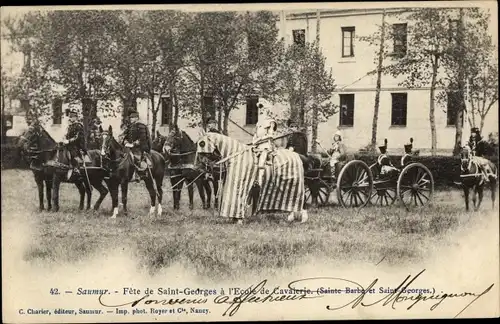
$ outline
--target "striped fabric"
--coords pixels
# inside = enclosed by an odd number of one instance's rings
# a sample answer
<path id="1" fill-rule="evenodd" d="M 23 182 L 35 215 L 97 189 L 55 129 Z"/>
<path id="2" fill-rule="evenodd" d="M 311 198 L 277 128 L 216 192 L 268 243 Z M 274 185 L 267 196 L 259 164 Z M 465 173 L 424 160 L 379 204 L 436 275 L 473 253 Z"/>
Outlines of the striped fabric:
<path id="1" fill-rule="evenodd" d="M 244 218 L 247 199 L 251 188 L 257 176 L 257 160 L 248 146 L 224 135 L 213 133 L 207 133 L 198 140 L 197 153 L 212 153 L 217 149 L 220 153 L 222 158 L 234 156 L 227 161 L 227 175 L 222 194 L 222 200 L 220 204 L 220 215 L 224 217 L 237 218 Z M 258 210 L 269 210 L 293 212 L 302 211 L 304 202 L 304 169 L 299 155 L 286 149 L 278 149 L 273 165 L 266 166 L 263 185 L 258 205 Z M 245 153 L 234 155 L 239 152 Z"/>

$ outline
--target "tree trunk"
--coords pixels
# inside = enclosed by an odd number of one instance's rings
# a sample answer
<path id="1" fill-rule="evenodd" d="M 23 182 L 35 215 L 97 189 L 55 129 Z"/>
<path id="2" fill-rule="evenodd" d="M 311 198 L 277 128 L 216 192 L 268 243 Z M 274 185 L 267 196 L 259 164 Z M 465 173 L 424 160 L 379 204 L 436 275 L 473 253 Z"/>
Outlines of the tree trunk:
<path id="1" fill-rule="evenodd" d="M 229 109 L 224 109 L 224 113 L 223 128 L 223 133 L 224 135 L 228 135 L 228 127 L 230 111 Z"/>
<path id="2" fill-rule="evenodd" d="M 435 120 L 435 92 L 437 80 L 438 62 L 438 57 L 433 58 L 432 71 L 432 75 L 430 93 L 430 100 L 429 117 L 431 132 L 431 155 L 436 155 L 437 144 L 437 140 Z"/>
<path id="3" fill-rule="evenodd" d="M 458 85 L 459 97 L 460 97 L 458 110 L 456 116 L 455 124 L 456 132 L 455 137 L 455 141 L 453 153 L 454 156 L 458 156 L 460 154 L 462 141 L 463 127 L 463 120 L 464 112 L 466 107 L 465 100 L 465 69 L 463 59 L 465 53 L 463 51 L 463 9 L 460 9 L 460 15 L 457 44 L 459 50 L 458 61 L 459 59 L 458 70 L 458 79 L 457 81 Z"/>
<path id="4" fill-rule="evenodd" d="M 204 80 L 203 65 L 200 69 L 200 93 L 199 91 L 200 97 L 201 119 L 202 124 L 202 128 L 205 129 L 206 127 L 206 120 L 205 116 L 206 112 L 205 111 L 204 99 L 205 89 Z"/>
<path id="5" fill-rule="evenodd" d="M 152 139 L 155 139 L 156 135 L 157 115 L 158 111 L 155 107 L 155 98 L 154 93 L 150 93 L 149 98 L 151 105 L 151 114 L 152 118 L 151 133 Z"/>
<path id="6" fill-rule="evenodd" d="M 175 126 L 176 125 L 178 124 L 179 110 L 179 104 L 176 90 L 172 89 L 171 91 L 171 95 L 173 99 L 174 103 L 174 118 L 173 122 Z"/>
<path id="7" fill-rule="evenodd" d="M 384 8 L 382 19 L 382 29 L 381 34 L 380 45 L 378 55 L 377 77 L 376 86 L 376 90 L 374 108 L 372 124 L 372 132 L 371 143 L 370 148 L 372 152 L 376 152 L 377 140 L 377 135 L 378 119 L 380 100 L 381 82 L 384 51 L 385 31 L 385 20 L 386 12 Z"/>
<path id="8" fill-rule="evenodd" d="M 315 102 L 313 106 L 312 115 L 312 142 L 311 149 L 313 153 L 316 153 L 317 149 L 317 143 L 316 143 L 318 135 L 318 107 L 319 103 L 317 99 L 317 90 L 315 86 L 315 92 L 314 94 Z M 320 12 L 321 11 L 317 10 L 316 15 L 316 41 L 319 52 L 320 32 Z M 319 68 L 320 67 L 316 66 L 316 70 L 319 72 Z"/>
<path id="9" fill-rule="evenodd" d="M 482 131 L 484 127 L 484 124 L 486 115 L 481 115 L 480 118 L 480 124 L 479 131 L 480 129 L 480 134 L 482 134 Z"/>
<path id="10" fill-rule="evenodd" d="M 93 104 L 93 100 L 90 98 L 83 98 L 82 101 L 82 109 L 83 121 L 82 121 L 84 129 L 85 141 L 85 146 L 88 142 L 89 144 L 90 136 L 89 126 L 90 124 L 90 118 Z"/>

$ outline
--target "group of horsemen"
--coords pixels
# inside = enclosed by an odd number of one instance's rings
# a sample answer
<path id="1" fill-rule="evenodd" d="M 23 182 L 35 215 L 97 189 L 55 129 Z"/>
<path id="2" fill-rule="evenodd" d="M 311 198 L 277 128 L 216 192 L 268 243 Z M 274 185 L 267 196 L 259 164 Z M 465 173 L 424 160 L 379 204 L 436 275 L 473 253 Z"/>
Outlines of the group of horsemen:
<path id="1" fill-rule="evenodd" d="M 270 164 L 277 149 L 275 143 L 278 125 L 275 119 L 262 114 L 258 121 L 252 143 L 253 149 L 258 166 L 257 184 L 262 184 L 265 165 Z M 128 148 L 140 151 L 139 165 L 135 167 L 141 172 L 151 166 L 151 154 L 152 143 L 148 127 L 140 121 L 138 111 L 131 109 L 128 114 L 128 122 L 121 137 L 121 144 Z M 79 121 L 78 110 L 72 109 L 68 111 L 69 123 L 66 135 L 63 142 L 67 147 L 71 155 L 72 168 L 68 172 L 68 179 L 75 173 L 79 174 L 79 166 L 90 160 L 87 154 L 85 137 L 83 124 Z M 487 182 L 490 177 L 496 177 L 491 168 L 488 160 L 484 158 L 485 150 L 485 143 L 481 136 L 478 128 L 472 128 L 468 145 L 472 154 L 472 158 L 480 167 Z M 334 134 L 331 148 L 327 150 L 332 178 L 336 177 L 338 164 L 345 158 L 346 148 L 342 141 L 342 134 L 338 131 Z M 400 172 L 392 163 L 387 153 L 387 140 L 384 140 L 384 144 L 378 147 L 380 152 L 377 162 L 380 167 L 380 176 Z M 298 144 L 296 140 L 304 139 L 307 149 L 307 137 L 303 131 L 298 129 L 293 121 L 289 120 L 287 124 L 290 131 L 285 148 L 292 151 L 297 151 L 298 146 L 305 143 Z M 209 117 L 206 121 L 205 131 L 221 133 L 214 117 Z M 412 154 L 412 143 L 404 144 L 405 152 L 402 161 L 407 156 Z M 131 181 L 137 181 L 141 178 L 135 171 Z M 259 103 L 259 108 L 272 108 L 263 106 Z"/>

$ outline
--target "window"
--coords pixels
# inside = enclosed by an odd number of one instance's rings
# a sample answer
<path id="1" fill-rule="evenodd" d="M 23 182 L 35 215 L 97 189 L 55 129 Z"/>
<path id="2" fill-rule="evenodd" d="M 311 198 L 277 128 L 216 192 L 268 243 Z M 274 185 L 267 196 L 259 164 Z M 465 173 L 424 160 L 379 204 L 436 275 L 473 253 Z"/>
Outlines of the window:
<path id="1" fill-rule="evenodd" d="M 52 101 L 52 121 L 54 125 L 58 125 L 62 123 L 62 114 L 63 116 L 62 106 L 63 100 L 59 98 L 57 98 Z"/>
<path id="2" fill-rule="evenodd" d="M 203 99 L 204 108 L 206 113 L 209 114 L 210 114 L 211 118 L 215 118 L 216 114 L 215 109 L 214 100 L 213 96 L 204 96 Z"/>
<path id="3" fill-rule="evenodd" d="M 354 94 L 340 94 L 340 118 L 339 125 L 342 126 L 348 126 L 352 127 L 354 123 Z"/>
<path id="4" fill-rule="evenodd" d="M 297 30 L 293 30 L 293 38 L 294 44 L 302 46 L 305 46 L 305 29 L 299 29 Z"/>
<path id="5" fill-rule="evenodd" d="M 456 119 L 457 117 L 457 112 L 460 107 L 461 103 L 460 104 L 461 97 L 460 99 L 460 94 L 457 90 L 452 92 L 448 92 L 447 95 L 447 126 L 455 126 Z M 462 119 L 462 124 L 463 122 L 463 117 Z"/>
<path id="6" fill-rule="evenodd" d="M 342 57 L 354 57 L 354 41 L 355 27 L 342 27 Z"/>
<path id="7" fill-rule="evenodd" d="M 250 96 L 252 97 L 247 97 L 246 106 L 246 124 L 249 125 L 253 125 L 257 124 L 258 120 L 258 109 L 257 105 L 259 98 L 256 96 Z"/>
<path id="8" fill-rule="evenodd" d="M 406 23 L 403 23 L 399 24 L 394 24 L 393 27 L 393 54 L 397 56 L 402 56 L 406 55 L 407 49 L 407 25 Z"/>
<path id="9" fill-rule="evenodd" d="M 30 108 L 29 99 L 20 99 L 20 104 L 22 111 L 27 112 L 31 109 Z"/>
<path id="10" fill-rule="evenodd" d="M 162 97 L 161 100 L 161 125 L 171 125 L 173 116 L 172 113 L 172 101 L 170 97 Z"/>
<path id="11" fill-rule="evenodd" d="M 392 93 L 392 111 L 391 126 L 406 126 L 407 122 L 407 93 Z"/>

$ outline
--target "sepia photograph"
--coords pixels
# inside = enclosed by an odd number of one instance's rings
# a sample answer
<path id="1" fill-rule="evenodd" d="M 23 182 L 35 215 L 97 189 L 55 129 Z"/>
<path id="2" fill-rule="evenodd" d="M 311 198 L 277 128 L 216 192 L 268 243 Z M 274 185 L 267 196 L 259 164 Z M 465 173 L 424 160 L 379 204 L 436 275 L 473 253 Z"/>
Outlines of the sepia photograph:
<path id="1" fill-rule="evenodd" d="M 59 6 L 3 6 L 1 10 L 1 173 L 2 321 L 8 323 L 145 322 L 463 318 L 494 318 L 500 316 L 498 73 L 498 10 L 496 1 L 458 1 L 388 2 L 350 2 Z"/>

